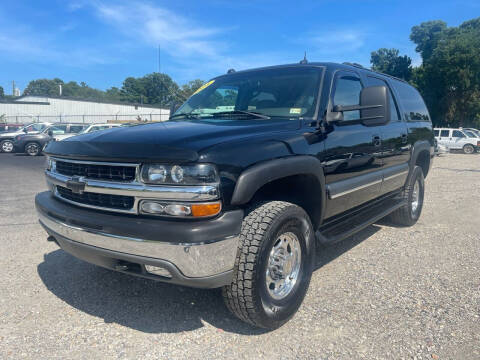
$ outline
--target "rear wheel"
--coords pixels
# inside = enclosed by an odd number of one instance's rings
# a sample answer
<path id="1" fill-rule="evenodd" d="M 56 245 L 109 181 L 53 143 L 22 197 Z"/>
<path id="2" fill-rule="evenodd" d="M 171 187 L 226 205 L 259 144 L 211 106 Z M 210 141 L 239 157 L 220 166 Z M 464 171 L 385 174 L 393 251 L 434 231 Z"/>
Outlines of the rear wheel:
<path id="1" fill-rule="evenodd" d="M 406 205 L 393 212 L 389 217 L 392 222 L 398 225 L 405 226 L 411 226 L 416 223 L 421 213 L 423 207 L 424 193 L 424 178 L 422 169 L 418 166 L 415 166 L 408 180 L 408 182 L 403 193 L 403 195 L 407 203 Z"/>
<path id="2" fill-rule="evenodd" d="M 4 140 L 0 142 L 0 148 L 2 152 L 8 153 L 12 152 L 14 148 L 13 141 L 11 140 Z"/>
<path id="3" fill-rule="evenodd" d="M 36 156 L 40 154 L 41 150 L 40 145 L 34 142 L 30 142 L 32 143 L 27 143 L 25 147 L 25 151 L 28 155 L 32 156 Z"/>
<path id="4" fill-rule="evenodd" d="M 463 152 L 466 154 L 472 154 L 476 151 L 475 150 L 474 146 L 470 144 L 465 144 L 463 148 Z"/>
<path id="5" fill-rule="evenodd" d="M 226 305 L 232 313 L 242 320 L 255 326 L 272 329 L 277 328 L 285 323 L 293 316 L 300 306 L 307 291 L 311 276 L 314 263 L 315 245 L 312 227 L 309 217 L 302 208 L 287 202 L 273 201 L 256 205 L 248 214 L 243 221 L 238 253 L 236 259 L 232 284 L 224 287 L 222 292 Z"/>

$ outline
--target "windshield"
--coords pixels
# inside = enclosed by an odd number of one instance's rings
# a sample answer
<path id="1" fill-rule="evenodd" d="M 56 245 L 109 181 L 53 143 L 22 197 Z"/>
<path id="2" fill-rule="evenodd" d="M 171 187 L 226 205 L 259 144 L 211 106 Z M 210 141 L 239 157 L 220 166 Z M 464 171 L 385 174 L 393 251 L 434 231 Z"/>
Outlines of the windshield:
<path id="1" fill-rule="evenodd" d="M 464 133 L 469 137 L 471 137 L 474 138 L 478 136 L 471 131 L 464 130 Z"/>
<path id="2" fill-rule="evenodd" d="M 35 123 L 33 123 L 26 126 L 22 129 L 23 131 L 32 132 L 37 131 L 39 132 L 43 130 L 46 126 L 45 124 Z"/>
<path id="3" fill-rule="evenodd" d="M 209 81 L 193 94 L 175 113 L 171 118 L 199 118 L 226 117 L 230 114 L 235 114 L 236 118 L 240 117 L 265 119 L 271 117 L 282 117 L 290 119 L 296 119 L 302 117 L 310 117 L 314 116 L 321 72 L 318 68 L 310 67 L 289 67 L 285 68 L 268 69 L 228 75 Z"/>

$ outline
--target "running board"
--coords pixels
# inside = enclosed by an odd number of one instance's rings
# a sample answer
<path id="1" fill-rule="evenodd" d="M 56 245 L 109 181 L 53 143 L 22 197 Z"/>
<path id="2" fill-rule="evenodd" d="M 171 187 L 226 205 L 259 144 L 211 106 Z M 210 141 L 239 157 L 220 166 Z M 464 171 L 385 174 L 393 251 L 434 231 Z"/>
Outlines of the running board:
<path id="1" fill-rule="evenodd" d="M 403 206 L 407 204 L 407 200 L 392 199 L 388 199 L 354 214 L 346 219 L 342 219 L 323 225 L 315 234 L 318 241 L 324 244 L 331 244 L 341 241 L 383 218 Z"/>

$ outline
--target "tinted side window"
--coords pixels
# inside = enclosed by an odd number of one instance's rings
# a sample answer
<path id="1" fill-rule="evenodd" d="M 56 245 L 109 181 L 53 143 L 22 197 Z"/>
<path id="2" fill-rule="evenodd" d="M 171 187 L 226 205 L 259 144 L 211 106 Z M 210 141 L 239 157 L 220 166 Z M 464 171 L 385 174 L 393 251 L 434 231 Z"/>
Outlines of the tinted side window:
<path id="1" fill-rule="evenodd" d="M 383 80 L 375 77 L 367 76 L 368 81 L 368 85 L 371 86 L 386 86 L 389 90 L 390 113 L 390 120 L 393 121 L 400 121 L 400 117 L 398 109 L 398 107 L 394 98 L 391 90 L 387 83 Z"/>
<path id="2" fill-rule="evenodd" d="M 84 126 L 80 125 L 71 125 L 70 128 L 70 133 L 78 133 L 83 130 Z"/>
<path id="3" fill-rule="evenodd" d="M 453 130 L 452 137 L 456 137 L 461 138 L 466 137 L 461 131 L 457 130 Z"/>
<path id="4" fill-rule="evenodd" d="M 333 99 L 333 105 L 359 105 L 360 99 L 360 94 L 362 87 L 360 79 L 354 76 L 349 76 L 345 75 L 336 79 L 334 92 Z M 353 111 L 344 112 L 344 120 L 354 120 L 360 118 L 360 111 L 357 110 Z"/>
<path id="5" fill-rule="evenodd" d="M 439 136 L 439 130 L 434 130 L 434 136 L 437 137 Z"/>
<path id="6" fill-rule="evenodd" d="M 440 137 L 449 137 L 449 130 L 441 130 L 440 135 Z"/>
<path id="7" fill-rule="evenodd" d="M 407 121 L 430 121 L 429 113 L 424 102 L 422 98 L 418 92 L 415 88 L 406 83 L 394 80 L 393 84 L 400 98 L 399 100 L 402 104 L 405 112 L 404 116 Z"/>

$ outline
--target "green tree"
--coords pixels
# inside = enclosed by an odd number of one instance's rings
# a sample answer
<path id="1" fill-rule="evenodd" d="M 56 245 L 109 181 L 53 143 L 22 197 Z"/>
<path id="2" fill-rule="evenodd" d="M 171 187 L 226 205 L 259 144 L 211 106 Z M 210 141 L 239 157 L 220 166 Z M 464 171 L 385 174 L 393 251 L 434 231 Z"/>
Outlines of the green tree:
<path id="1" fill-rule="evenodd" d="M 0 86 L 0 99 L 3 99 L 4 97 L 4 91 L 3 87 Z"/>
<path id="2" fill-rule="evenodd" d="M 181 86 L 179 93 L 179 100 L 183 102 L 187 99 L 206 82 L 204 81 L 199 79 L 195 79 Z"/>
<path id="3" fill-rule="evenodd" d="M 124 80 L 120 93 L 123 101 L 138 103 L 151 104 L 163 106 L 169 106 L 173 103 L 177 102 L 179 97 L 179 87 L 167 74 L 157 73 L 151 73 L 139 78 L 129 77 Z"/>
<path id="4" fill-rule="evenodd" d="M 473 125 L 480 112 L 480 56 L 480 17 L 466 22 L 457 27 L 446 28 L 441 21 L 424 23 L 419 26 L 412 28 L 412 40 L 416 41 L 418 51 L 422 54 L 423 64 L 414 72 L 413 83 L 418 86 L 427 103 L 433 119 L 438 124 L 447 124 L 453 126 L 460 126 Z M 420 36 L 420 29 L 425 30 L 424 36 Z"/>
<path id="5" fill-rule="evenodd" d="M 429 21 L 413 27 L 411 31 L 410 39 L 417 45 L 415 50 L 421 54 L 423 61 L 427 61 L 432 56 L 433 52 L 437 46 L 438 42 L 444 37 L 447 30 L 447 25 L 444 21 L 438 20 L 433 21 Z"/>
<path id="6" fill-rule="evenodd" d="M 407 80 L 411 78 L 412 73 L 411 58 L 406 55 L 402 56 L 399 55 L 399 49 L 393 49 L 380 48 L 380 49 L 371 53 L 371 59 L 372 69 L 390 75 Z"/>
<path id="7" fill-rule="evenodd" d="M 59 85 L 64 84 L 63 80 L 57 78 L 54 79 L 39 79 L 30 81 L 23 93 L 25 95 L 48 96 L 59 96 Z"/>

